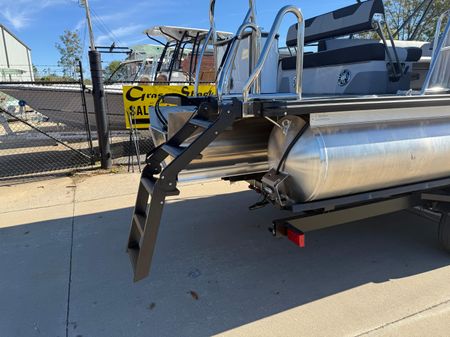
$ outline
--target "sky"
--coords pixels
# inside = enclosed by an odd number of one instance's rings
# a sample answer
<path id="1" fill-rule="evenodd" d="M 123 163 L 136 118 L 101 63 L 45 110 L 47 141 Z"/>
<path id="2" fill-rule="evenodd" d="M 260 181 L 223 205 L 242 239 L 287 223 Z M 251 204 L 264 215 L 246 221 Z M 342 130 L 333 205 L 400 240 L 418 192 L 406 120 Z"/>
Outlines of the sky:
<path id="1" fill-rule="evenodd" d="M 94 26 L 94 32 L 97 45 L 109 45 L 115 41 L 116 45 L 129 47 L 138 44 L 150 43 L 149 39 L 143 34 L 144 30 L 156 25 L 166 25 L 205 28 L 209 28 L 209 0 L 135 0 L 131 1 L 113 0 L 90 0 Z M 79 0 L 0 0 L 0 22 L 31 48 L 33 64 L 40 67 L 48 67 L 57 65 L 59 57 L 55 44 L 64 30 L 78 30 L 84 45 L 84 62 L 86 64 L 89 39 L 86 29 L 86 22 L 84 8 L 79 5 Z M 295 5 L 301 8 L 304 15 L 307 18 L 355 3 L 355 0 L 322 0 L 316 1 L 306 0 L 302 1 L 294 0 L 256 0 L 256 4 L 258 16 L 258 24 L 269 31 L 273 21 L 279 9 L 285 5 Z M 245 16 L 248 4 L 246 0 L 217 0 L 216 7 L 217 29 L 231 32 L 235 32 Z M 285 36 L 288 26 L 294 22 L 293 16 L 287 18 L 280 35 Z M 105 64 L 113 59 L 120 59 L 125 57 L 116 56 L 104 56 Z"/>

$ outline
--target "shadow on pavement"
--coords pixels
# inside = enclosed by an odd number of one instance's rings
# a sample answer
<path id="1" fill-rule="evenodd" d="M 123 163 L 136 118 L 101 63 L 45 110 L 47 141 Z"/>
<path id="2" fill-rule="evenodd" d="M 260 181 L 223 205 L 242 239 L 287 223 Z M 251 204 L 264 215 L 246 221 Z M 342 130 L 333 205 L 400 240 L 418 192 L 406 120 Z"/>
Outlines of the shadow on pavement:
<path id="1" fill-rule="evenodd" d="M 175 202 L 167 205 L 160 230 L 155 258 L 150 278 L 136 284 L 132 284 L 132 270 L 125 250 L 131 212 L 130 208 L 75 217 L 74 230 L 69 324 L 69 336 L 94 336 L 98 337 L 131 336 L 207 336 L 222 332 L 371 282 L 377 283 L 427 272 L 450 264 L 450 257 L 438 248 L 436 236 L 436 224 L 408 212 L 398 213 L 307 234 L 307 248 L 302 250 L 284 239 L 273 239 L 267 229 L 272 219 L 285 215 L 270 207 L 250 213 L 246 208 L 256 200 L 252 191 L 227 195 Z M 10 238 L 23 236 L 24 226 L 4 229 Z M 31 234 L 50 229 L 39 224 L 27 225 Z M 34 263 L 31 257 L 18 268 L 26 268 L 28 263 Z M 58 238 L 47 244 L 59 245 Z"/>

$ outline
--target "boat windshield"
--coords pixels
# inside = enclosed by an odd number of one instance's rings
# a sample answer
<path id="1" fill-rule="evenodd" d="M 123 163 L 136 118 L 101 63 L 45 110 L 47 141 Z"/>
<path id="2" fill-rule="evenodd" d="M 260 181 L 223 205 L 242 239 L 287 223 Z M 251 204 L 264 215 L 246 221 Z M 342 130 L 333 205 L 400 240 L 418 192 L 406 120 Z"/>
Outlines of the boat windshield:
<path id="1" fill-rule="evenodd" d="M 184 82 L 193 83 L 195 80 L 195 75 L 201 44 L 197 41 L 183 41 L 182 43 L 178 43 L 175 47 L 170 47 L 162 59 L 155 80 L 159 82 Z M 212 46 L 209 46 L 202 60 L 200 75 L 200 82 L 215 82 L 215 76 L 214 55 Z"/>
<path id="2" fill-rule="evenodd" d="M 143 81 L 146 82 L 150 82 L 151 80 L 153 68 L 153 60 L 147 59 L 145 60 L 138 60 L 123 62 L 118 68 L 110 77 L 106 82 L 110 83 L 129 82 L 139 82 Z"/>
<path id="3" fill-rule="evenodd" d="M 146 35 L 152 40 L 165 47 L 157 63 L 153 79 L 155 82 L 176 84 L 177 83 L 188 83 L 192 84 L 195 82 L 196 68 L 205 40 L 208 34 L 208 30 L 203 29 L 168 26 L 157 26 L 145 31 Z M 214 53 L 213 47 L 211 41 L 209 41 L 208 49 L 203 56 L 200 71 L 200 82 L 215 82 L 216 75 Z M 229 39 L 233 34 L 225 32 L 217 32 L 219 41 Z"/>

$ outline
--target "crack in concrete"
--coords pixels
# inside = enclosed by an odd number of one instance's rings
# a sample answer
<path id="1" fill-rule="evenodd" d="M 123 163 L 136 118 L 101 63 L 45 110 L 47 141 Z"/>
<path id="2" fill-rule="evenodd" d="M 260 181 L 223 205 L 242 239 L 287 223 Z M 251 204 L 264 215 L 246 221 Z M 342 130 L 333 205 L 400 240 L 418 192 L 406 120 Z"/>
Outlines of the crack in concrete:
<path id="1" fill-rule="evenodd" d="M 74 202 L 66 202 L 68 203 L 63 203 L 51 205 L 46 206 L 34 207 L 23 209 L 11 210 L 13 211 L 0 212 L 0 215 L 2 215 L 20 212 L 38 210 L 52 208 L 60 206 L 63 206 L 72 204 Z"/>
<path id="2" fill-rule="evenodd" d="M 73 256 L 74 234 L 75 213 L 76 205 L 76 195 L 77 185 L 75 179 L 73 179 L 73 182 L 75 187 L 73 193 L 73 207 L 72 214 L 71 229 L 70 242 L 69 263 L 69 267 L 68 288 L 67 299 L 66 314 L 66 318 L 65 337 L 69 337 L 69 330 L 70 308 L 71 291 L 72 275 L 72 262 Z"/>
<path id="3" fill-rule="evenodd" d="M 377 331 L 382 330 L 388 327 L 399 323 L 410 318 L 412 318 L 421 314 L 439 307 L 445 305 L 450 304 L 450 299 L 448 300 L 447 300 L 431 306 L 419 311 L 401 318 L 397 320 L 390 322 L 384 324 L 376 328 L 367 331 L 363 333 L 359 334 L 353 337 L 357 337 L 366 336 L 372 333 Z"/>

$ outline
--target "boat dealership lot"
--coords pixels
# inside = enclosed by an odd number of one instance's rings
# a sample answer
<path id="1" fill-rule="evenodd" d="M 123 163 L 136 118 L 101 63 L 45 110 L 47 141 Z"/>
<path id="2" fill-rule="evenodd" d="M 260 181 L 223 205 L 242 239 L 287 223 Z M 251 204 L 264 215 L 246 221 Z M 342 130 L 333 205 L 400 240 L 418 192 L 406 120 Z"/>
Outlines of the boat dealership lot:
<path id="1" fill-rule="evenodd" d="M 139 174 L 107 174 L 103 175 L 81 175 L 0 187 L 0 336 L 28 337 L 33 336 L 109 337 L 130 336 L 361 336 L 447 336 L 450 329 L 450 256 L 437 248 L 435 223 L 410 212 L 403 212 L 306 234 L 306 249 L 299 249 L 285 239 L 273 239 L 267 229 L 272 219 L 287 215 L 270 206 L 253 212 L 247 209 L 258 197 L 243 183 L 233 185 L 223 182 L 181 185 L 181 196 L 170 198 L 162 220 L 151 276 L 138 283 L 132 283 L 132 272 L 125 246 L 139 179 Z"/>

